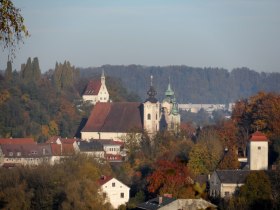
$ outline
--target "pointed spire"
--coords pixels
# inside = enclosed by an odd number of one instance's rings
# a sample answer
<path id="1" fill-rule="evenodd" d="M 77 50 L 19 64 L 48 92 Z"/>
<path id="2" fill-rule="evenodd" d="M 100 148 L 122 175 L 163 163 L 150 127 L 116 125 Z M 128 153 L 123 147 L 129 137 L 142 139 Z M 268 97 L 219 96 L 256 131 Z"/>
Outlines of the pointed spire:
<path id="1" fill-rule="evenodd" d="M 167 89 L 165 92 L 165 97 L 164 101 L 168 102 L 169 103 L 173 102 L 171 101 L 172 96 L 174 96 L 174 92 L 171 87 L 170 81 L 170 77 L 169 76 L 169 81 Z"/>
<path id="2" fill-rule="evenodd" d="M 101 78 L 105 78 L 104 69 L 102 69 L 102 71 Z"/>
<path id="3" fill-rule="evenodd" d="M 153 86 L 153 75 L 150 76 L 151 81 L 151 85 L 148 91 L 147 92 L 148 97 L 149 95 L 148 99 L 145 100 L 148 101 L 155 103 L 153 102 L 157 102 L 157 99 L 155 97 L 157 93 Z"/>

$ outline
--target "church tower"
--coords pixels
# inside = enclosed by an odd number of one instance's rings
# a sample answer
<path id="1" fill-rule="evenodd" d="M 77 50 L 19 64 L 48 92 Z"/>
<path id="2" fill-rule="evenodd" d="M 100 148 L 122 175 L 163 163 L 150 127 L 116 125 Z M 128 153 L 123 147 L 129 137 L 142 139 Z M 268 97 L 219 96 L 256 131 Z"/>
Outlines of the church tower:
<path id="1" fill-rule="evenodd" d="M 101 82 L 100 89 L 98 93 L 98 101 L 103 102 L 108 102 L 109 100 L 109 95 L 105 82 L 105 77 L 104 70 L 102 70 L 102 72 L 100 82 Z"/>
<path id="2" fill-rule="evenodd" d="M 148 133 L 151 136 L 155 135 L 159 130 L 159 126 L 160 110 L 160 104 L 158 100 L 155 97 L 157 93 L 154 88 L 153 85 L 153 77 L 151 74 L 151 83 L 150 88 L 147 93 L 148 97 L 143 104 L 143 120 L 144 128 Z"/>
<path id="3" fill-rule="evenodd" d="M 162 130 L 168 129 L 166 130 L 177 132 L 179 131 L 180 123 L 180 116 L 178 106 L 174 92 L 171 87 L 170 82 L 170 78 L 169 81 L 167 89 L 165 92 L 165 97 L 162 103 L 161 116 L 160 125 Z"/>
<path id="4" fill-rule="evenodd" d="M 249 160 L 249 164 L 250 170 L 267 170 L 268 168 L 268 140 L 266 136 L 262 133 L 258 131 L 256 131 L 256 132 L 252 134 L 249 140 L 249 154 L 248 158 Z"/>
<path id="5" fill-rule="evenodd" d="M 174 99 L 173 97 L 171 104 L 172 102 L 172 107 L 170 115 L 170 123 L 169 130 L 176 132 L 176 133 L 180 131 L 180 116 L 178 107 L 178 103 L 177 103 L 175 95 L 174 94 Z"/>

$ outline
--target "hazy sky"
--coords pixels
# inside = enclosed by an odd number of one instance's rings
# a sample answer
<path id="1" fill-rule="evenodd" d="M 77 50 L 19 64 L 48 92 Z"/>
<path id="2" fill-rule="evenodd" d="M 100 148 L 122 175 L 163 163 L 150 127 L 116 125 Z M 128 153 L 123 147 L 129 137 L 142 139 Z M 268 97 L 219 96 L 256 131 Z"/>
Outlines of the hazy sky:
<path id="1" fill-rule="evenodd" d="M 162 66 L 169 65 L 185 65 L 197 67 L 222 67 L 228 69 L 245 66 L 260 72 L 280 72 L 280 0 L 98 0 L 45 0 L 14 0 L 14 4 L 21 9 L 31 35 L 17 52 L 17 56 L 14 62 L 13 68 L 19 70 L 21 63 L 25 63 L 28 57 L 38 57 L 42 72 L 54 67 L 56 61 L 61 62 L 68 60 L 74 65 L 78 67 L 100 66 L 104 64 L 133 64 Z M 0 69 L 6 69 L 7 56 L 1 51 Z"/>

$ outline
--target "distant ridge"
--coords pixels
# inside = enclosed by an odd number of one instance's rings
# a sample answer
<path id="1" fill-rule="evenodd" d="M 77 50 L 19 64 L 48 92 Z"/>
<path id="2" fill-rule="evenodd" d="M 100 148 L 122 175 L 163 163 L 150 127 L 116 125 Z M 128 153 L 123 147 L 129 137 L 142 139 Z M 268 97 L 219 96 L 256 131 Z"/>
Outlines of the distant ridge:
<path id="1" fill-rule="evenodd" d="M 120 78 L 127 89 L 136 93 L 140 96 L 142 100 L 146 97 L 146 93 L 149 86 L 149 80 L 151 73 L 154 77 L 154 85 L 158 93 L 158 98 L 163 100 L 163 95 L 168 83 L 168 78 L 170 77 L 172 87 L 175 91 L 176 97 L 179 103 L 228 103 L 233 102 L 241 98 L 245 98 L 254 94 L 260 91 L 271 92 L 280 92 L 280 73 L 259 73 L 253 70 L 246 68 L 237 68 L 230 71 L 220 68 L 197 68 L 185 66 L 166 66 L 162 67 L 152 66 L 130 65 L 126 66 L 118 65 L 105 65 L 100 67 L 84 68 L 80 68 L 80 73 L 81 77 L 90 78 L 95 77 L 101 73 L 101 69 L 105 70 L 106 75 L 113 77 Z"/>

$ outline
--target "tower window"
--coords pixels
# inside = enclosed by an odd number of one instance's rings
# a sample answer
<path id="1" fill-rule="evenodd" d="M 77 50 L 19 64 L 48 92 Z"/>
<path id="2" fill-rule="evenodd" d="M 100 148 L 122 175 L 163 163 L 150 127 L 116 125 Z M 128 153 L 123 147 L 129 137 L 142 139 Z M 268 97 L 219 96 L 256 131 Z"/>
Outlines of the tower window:
<path id="1" fill-rule="evenodd" d="M 148 120 L 151 120 L 151 114 L 148 114 L 147 117 Z"/>

